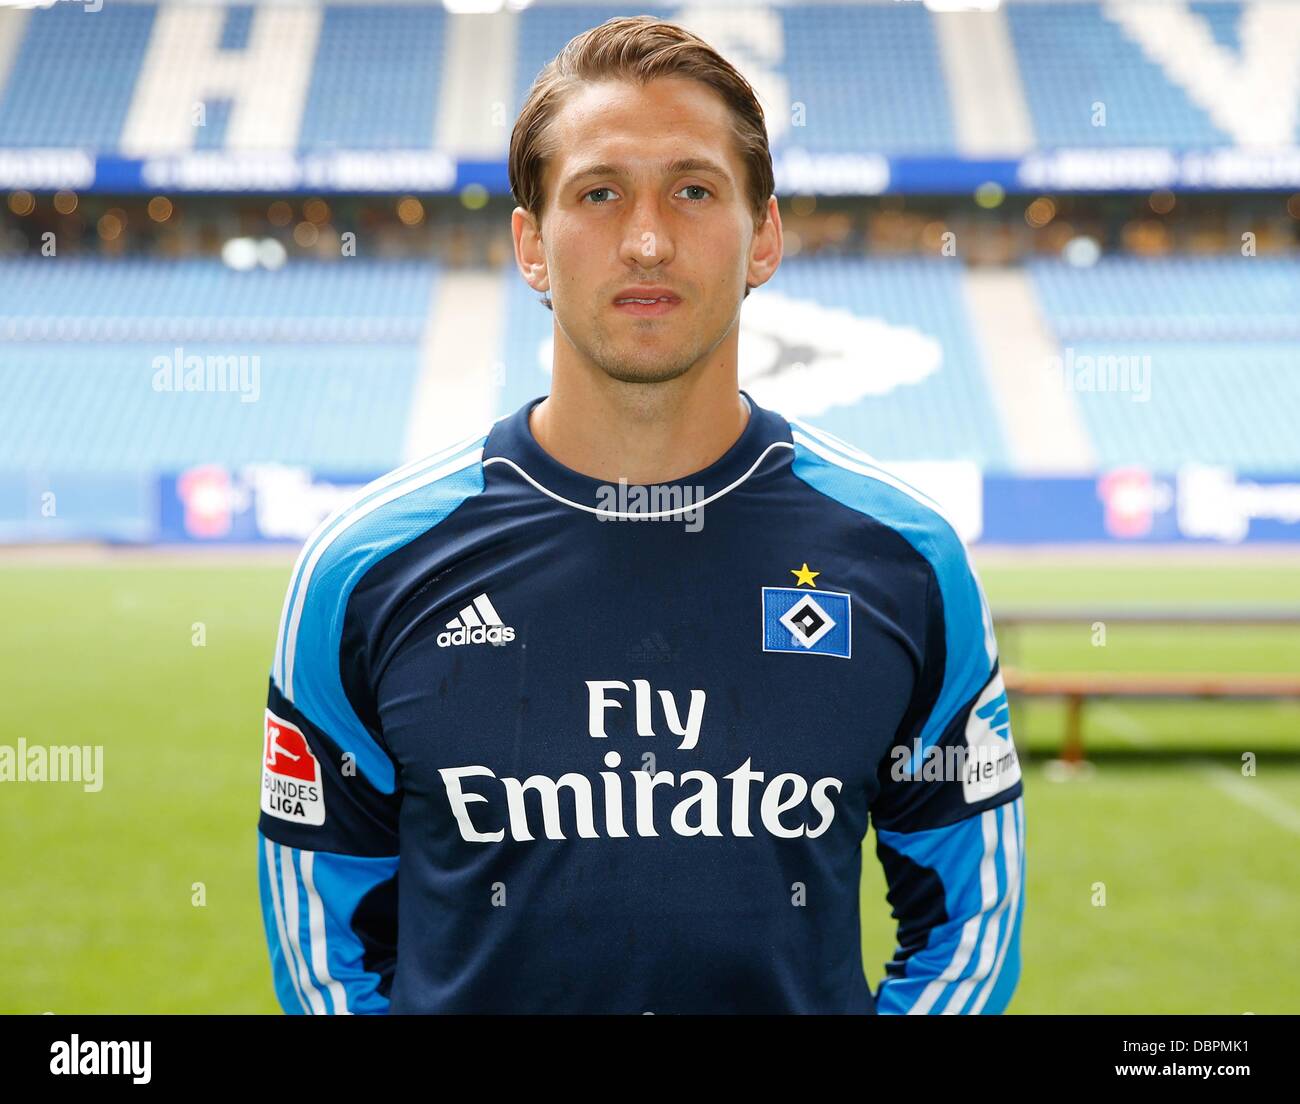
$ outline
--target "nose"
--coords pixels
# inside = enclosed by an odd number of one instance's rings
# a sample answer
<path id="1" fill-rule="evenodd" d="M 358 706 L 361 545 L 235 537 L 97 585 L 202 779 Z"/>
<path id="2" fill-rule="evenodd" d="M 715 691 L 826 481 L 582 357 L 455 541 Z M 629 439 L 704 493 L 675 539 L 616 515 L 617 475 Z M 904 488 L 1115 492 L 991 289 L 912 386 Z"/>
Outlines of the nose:
<path id="1" fill-rule="evenodd" d="M 627 219 L 622 248 L 622 258 L 645 269 L 652 269 L 671 260 L 675 251 L 669 228 L 661 210 L 659 197 L 652 193 L 643 193 L 631 207 Z"/>

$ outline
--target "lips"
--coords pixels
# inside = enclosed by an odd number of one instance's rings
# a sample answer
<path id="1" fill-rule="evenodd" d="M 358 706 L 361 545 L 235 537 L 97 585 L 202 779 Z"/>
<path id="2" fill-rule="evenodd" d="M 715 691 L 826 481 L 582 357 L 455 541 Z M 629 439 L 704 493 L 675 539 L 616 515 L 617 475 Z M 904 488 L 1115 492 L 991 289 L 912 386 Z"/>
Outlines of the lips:
<path id="1" fill-rule="evenodd" d="M 638 298 L 622 298 L 613 303 L 612 308 L 619 313 L 641 319 L 653 319 L 669 314 L 680 305 L 680 300 L 674 297 L 654 298 L 642 297 Z"/>
<path id="2" fill-rule="evenodd" d="M 668 288 L 649 286 L 647 287 L 631 287 L 620 290 L 614 298 L 615 305 L 633 304 L 650 305 L 657 303 L 675 303 L 681 299 Z"/>

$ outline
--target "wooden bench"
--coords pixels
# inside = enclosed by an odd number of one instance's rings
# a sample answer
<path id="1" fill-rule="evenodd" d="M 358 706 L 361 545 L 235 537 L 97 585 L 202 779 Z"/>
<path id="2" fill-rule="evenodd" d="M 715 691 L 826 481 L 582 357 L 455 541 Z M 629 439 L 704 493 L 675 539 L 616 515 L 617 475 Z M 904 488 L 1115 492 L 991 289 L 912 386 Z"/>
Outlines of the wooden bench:
<path id="1" fill-rule="evenodd" d="M 1061 758 L 1067 762 L 1076 763 L 1082 760 L 1082 715 L 1084 702 L 1090 698 L 1169 699 L 1300 699 L 1300 677 L 1287 675 L 1189 673 L 1026 672 L 1014 668 L 1003 668 L 1003 675 L 1008 694 L 1029 697 L 1063 698 L 1067 704 L 1066 732 Z"/>

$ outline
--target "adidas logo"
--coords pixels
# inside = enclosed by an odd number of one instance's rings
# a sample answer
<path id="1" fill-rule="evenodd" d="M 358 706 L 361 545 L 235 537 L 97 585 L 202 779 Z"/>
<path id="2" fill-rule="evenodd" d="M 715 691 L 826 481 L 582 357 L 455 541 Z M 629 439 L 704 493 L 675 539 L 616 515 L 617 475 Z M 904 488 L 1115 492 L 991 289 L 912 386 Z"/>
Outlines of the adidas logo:
<path id="1" fill-rule="evenodd" d="M 468 605 L 461 610 L 458 616 L 447 623 L 447 630 L 438 635 L 437 644 L 442 647 L 487 643 L 500 646 L 515 640 L 515 629 L 504 625 L 486 593 L 481 593 Z"/>
<path id="2" fill-rule="evenodd" d="M 629 650 L 629 659 L 638 662 L 671 662 L 677 658 L 677 654 L 660 632 L 657 631 L 650 635 L 643 637 L 639 645 L 633 645 Z"/>

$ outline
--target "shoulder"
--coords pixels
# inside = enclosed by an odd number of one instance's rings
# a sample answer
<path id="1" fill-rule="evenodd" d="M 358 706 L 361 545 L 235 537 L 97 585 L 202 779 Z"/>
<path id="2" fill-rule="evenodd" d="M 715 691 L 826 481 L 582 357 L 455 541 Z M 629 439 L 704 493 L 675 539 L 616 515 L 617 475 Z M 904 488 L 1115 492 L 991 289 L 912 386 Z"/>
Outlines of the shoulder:
<path id="1" fill-rule="evenodd" d="M 391 523 L 398 519 L 424 514 L 426 522 L 438 520 L 428 516 L 427 507 L 432 504 L 457 502 L 482 489 L 482 457 L 490 427 L 485 426 L 473 434 L 393 470 L 365 485 L 351 495 L 322 522 L 307 542 L 308 547 L 324 538 L 329 545 L 337 544 L 349 531 L 377 516 L 393 529 L 393 539 L 402 539 L 402 531 Z"/>
<path id="2" fill-rule="evenodd" d="M 795 451 L 792 472 L 821 493 L 895 531 L 924 559 L 933 577 L 935 596 L 941 606 L 948 651 L 967 650 L 969 641 L 983 640 L 983 652 L 991 666 L 996 654 L 990 610 L 972 562 L 953 522 L 939 504 L 863 451 L 818 428 L 797 419 L 789 419 Z"/>
<path id="3" fill-rule="evenodd" d="M 793 473 L 818 492 L 895 531 L 928 561 L 938 575 L 969 573 L 968 556 L 952 520 L 935 500 L 902 478 L 899 474 L 864 451 L 819 428 L 796 418 L 788 418 L 794 448 Z"/>
<path id="4" fill-rule="evenodd" d="M 966 548 L 955 526 L 939 504 L 864 452 L 798 419 L 789 419 L 795 452 L 793 473 L 824 494 L 896 531 L 927 561 L 934 580 L 933 597 L 942 616 L 943 682 L 934 715 L 943 716 L 981 691 L 996 666 L 997 650 L 989 605 Z"/>
<path id="5" fill-rule="evenodd" d="M 291 699 L 297 642 L 300 637 L 337 643 L 347 602 L 355 585 L 371 567 L 445 519 L 464 502 L 483 490 L 483 449 L 491 426 L 483 426 L 479 432 L 387 473 L 351 494 L 319 525 L 303 545 L 292 572 L 283 605 L 272 677 Z"/>

